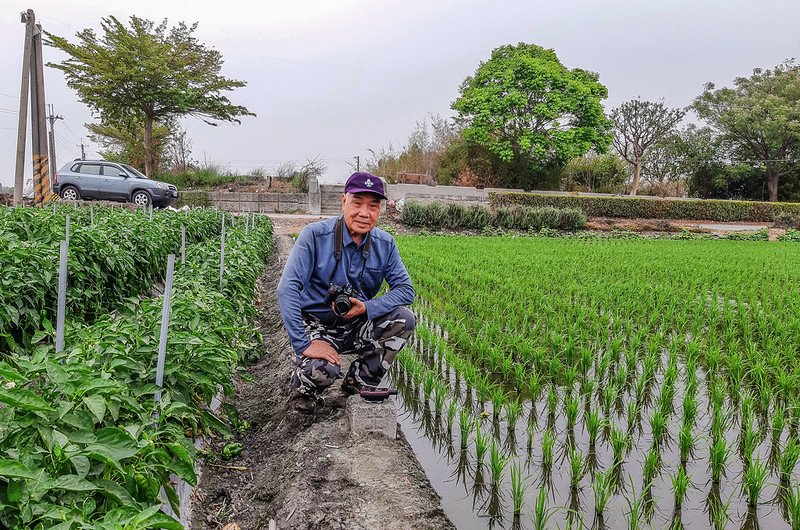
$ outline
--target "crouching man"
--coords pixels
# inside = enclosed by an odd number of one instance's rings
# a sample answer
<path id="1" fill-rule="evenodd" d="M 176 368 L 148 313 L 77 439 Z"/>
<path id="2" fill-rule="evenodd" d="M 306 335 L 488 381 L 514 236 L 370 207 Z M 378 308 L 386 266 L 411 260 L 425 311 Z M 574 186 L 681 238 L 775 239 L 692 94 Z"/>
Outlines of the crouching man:
<path id="1" fill-rule="evenodd" d="M 291 383 L 294 393 L 292 398 L 293 408 L 301 413 L 312 414 L 322 403 L 320 396 L 341 374 L 341 354 L 356 354 L 342 385 L 343 392 L 350 394 L 376 387 L 413 331 L 416 320 L 407 306 L 413 303 L 415 293 L 393 237 L 376 226 L 386 198 L 383 181 L 379 178 L 364 171 L 350 175 L 342 197 L 342 216 L 310 224 L 302 230 L 286 263 L 278 288 L 280 310 L 295 354 Z M 375 297 L 385 279 L 390 290 L 379 297 Z"/>

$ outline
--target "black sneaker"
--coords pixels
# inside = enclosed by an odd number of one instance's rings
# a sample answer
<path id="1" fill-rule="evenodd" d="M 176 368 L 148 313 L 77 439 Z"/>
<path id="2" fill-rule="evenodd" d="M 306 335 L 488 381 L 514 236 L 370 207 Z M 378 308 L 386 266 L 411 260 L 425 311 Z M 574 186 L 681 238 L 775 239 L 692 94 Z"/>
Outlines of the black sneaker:
<path id="1" fill-rule="evenodd" d="M 300 394 L 295 394 L 290 400 L 290 404 L 292 409 L 302 414 L 314 414 L 318 409 L 322 407 L 324 403 L 321 398 L 317 397 Z"/>

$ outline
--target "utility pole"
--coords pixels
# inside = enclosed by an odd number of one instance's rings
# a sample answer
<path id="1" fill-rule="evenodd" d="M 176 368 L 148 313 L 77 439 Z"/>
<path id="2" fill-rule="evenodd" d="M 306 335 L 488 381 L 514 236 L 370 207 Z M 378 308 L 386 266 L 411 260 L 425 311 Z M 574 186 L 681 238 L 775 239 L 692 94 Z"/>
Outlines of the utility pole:
<path id="1" fill-rule="evenodd" d="M 81 151 L 81 160 L 85 160 L 86 159 L 85 154 L 85 144 L 84 146 L 82 139 L 81 141 L 80 147 Z"/>
<path id="2" fill-rule="evenodd" d="M 21 22 L 26 24 L 23 58 L 18 125 L 17 152 L 13 205 L 17 206 L 22 204 L 26 142 L 27 116 L 31 58 L 32 38 L 35 22 L 33 9 L 26 12 L 21 13 Z"/>
<path id="3" fill-rule="evenodd" d="M 47 149 L 47 130 L 45 118 L 45 99 L 42 50 L 42 32 L 40 24 L 36 24 L 33 31 L 31 70 L 31 77 L 32 83 L 31 92 L 32 143 L 34 196 L 34 206 L 41 206 L 51 198 L 49 159 Z"/>
<path id="4" fill-rule="evenodd" d="M 51 174 L 55 175 L 57 164 L 54 130 L 54 124 L 56 120 L 63 120 L 63 117 L 59 115 L 54 115 L 54 109 L 52 104 L 48 104 L 49 112 L 47 118 L 50 124 L 49 137 L 49 145 L 50 151 L 49 155 L 50 165 L 54 168 Z M 51 177 L 51 190 L 52 188 L 52 179 Z"/>
<path id="5" fill-rule="evenodd" d="M 356 161 L 356 171 L 359 172 L 360 170 L 360 156 L 355 156 L 354 158 Z"/>

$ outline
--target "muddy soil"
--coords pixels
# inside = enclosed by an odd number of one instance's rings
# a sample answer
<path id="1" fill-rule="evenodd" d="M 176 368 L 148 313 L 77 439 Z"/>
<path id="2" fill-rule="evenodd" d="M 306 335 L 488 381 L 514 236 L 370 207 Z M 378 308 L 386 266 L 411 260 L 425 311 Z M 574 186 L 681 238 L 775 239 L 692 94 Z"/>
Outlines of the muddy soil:
<path id="1" fill-rule="evenodd" d="M 244 448 L 239 456 L 227 461 L 216 459 L 205 461 L 193 504 L 191 529 L 259 529 L 263 528 L 298 529 L 386 529 L 454 528 L 441 509 L 440 501 L 400 431 L 396 442 L 379 436 L 355 438 L 349 433 L 345 409 L 346 401 L 339 388 L 339 381 L 327 392 L 326 407 L 312 416 L 302 415 L 288 408 L 290 363 L 288 355 L 290 351 L 289 341 L 281 322 L 276 299 L 277 280 L 293 243 L 286 231 L 296 227 L 282 227 L 276 238 L 277 245 L 258 287 L 259 322 L 264 338 L 265 353 L 260 362 L 247 369 L 254 382 L 248 382 L 243 378 L 237 382 L 238 397 L 232 400 L 251 427 L 236 439 Z"/>

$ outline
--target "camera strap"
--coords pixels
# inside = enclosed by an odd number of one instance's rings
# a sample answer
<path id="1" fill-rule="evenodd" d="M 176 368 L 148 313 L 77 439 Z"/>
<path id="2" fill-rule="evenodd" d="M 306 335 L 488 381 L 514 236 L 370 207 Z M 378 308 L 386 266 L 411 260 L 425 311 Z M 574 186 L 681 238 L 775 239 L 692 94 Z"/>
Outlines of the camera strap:
<path id="1" fill-rule="evenodd" d="M 329 277 L 328 284 L 331 284 L 340 264 L 343 252 L 343 241 L 344 217 L 342 216 L 337 219 L 334 232 L 334 251 L 335 265 Z M 367 233 L 366 238 L 361 250 L 362 258 L 362 267 L 359 276 L 359 283 L 358 288 L 360 294 L 361 291 L 361 284 L 365 270 L 366 263 L 371 249 L 371 231 Z"/>

